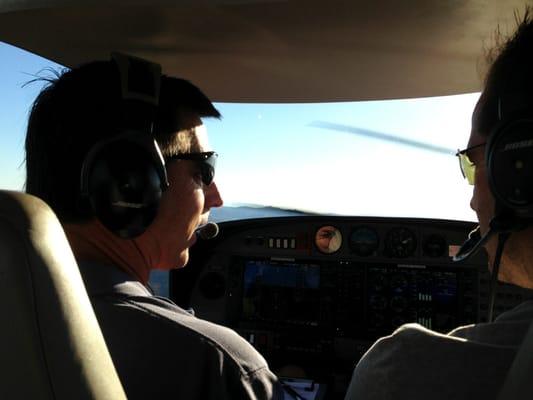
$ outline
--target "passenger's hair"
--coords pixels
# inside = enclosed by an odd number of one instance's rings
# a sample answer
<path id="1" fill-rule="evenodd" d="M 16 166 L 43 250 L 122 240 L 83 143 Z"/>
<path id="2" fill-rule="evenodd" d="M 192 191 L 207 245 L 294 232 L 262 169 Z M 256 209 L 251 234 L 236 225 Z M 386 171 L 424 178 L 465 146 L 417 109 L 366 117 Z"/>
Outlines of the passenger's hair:
<path id="1" fill-rule="evenodd" d="M 87 153 L 97 142 L 114 135 L 122 129 L 122 107 L 118 69 L 112 61 L 98 61 L 60 72 L 52 79 L 43 79 L 49 82 L 35 100 L 30 111 L 25 145 L 26 155 L 26 192 L 39 197 L 48 203 L 63 222 L 81 222 L 91 219 L 91 213 L 87 205 L 79 202 L 81 167 Z M 197 151 L 198 143 L 191 140 L 191 117 L 220 117 L 219 113 L 208 98 L 195 86 L 186 80 L 162 76 L 160 100 L 154 124 L 154 134 L 164 156 L 185 152 Z"/>
<path id="2" fill-rule="evenodd" d="M 487 52 L 487 62 L 489 66 L 488 72 L 485 78 L 484 89 L 474 115 L 473 123 L 478 130 L 479 134 L 488 136 L 499 122 L 499 109 L 503 114 L 503 118 L 517 111 L 527 111 L 533 118 L 533 24 L 530 7 L 526 7 L 522 19 L 516 13 L 517 28 L 513 35 L 507 38 L 503 36 L 498 28 L 495 34 L 495 46 Z"/>

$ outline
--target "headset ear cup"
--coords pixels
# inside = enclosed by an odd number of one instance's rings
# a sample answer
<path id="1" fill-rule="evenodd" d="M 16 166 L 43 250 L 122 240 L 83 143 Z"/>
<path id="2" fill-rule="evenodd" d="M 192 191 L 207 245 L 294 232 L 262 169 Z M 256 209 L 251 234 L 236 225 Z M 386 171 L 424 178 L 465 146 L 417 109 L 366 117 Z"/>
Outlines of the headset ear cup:
<path id="1" fill-rule="evenodd" d="M 497 203 L 505 208 L 513 211 L 518 217 L 533 218 L 533 119 L 516 119 L 500 126 L 491 136 L 487 144 L 486 160 L 487 172 L 490 186 Z"/>
<path id="2" fill-rule="evenodd" d="M 111 231 L 123 238 L 132 238 L 142 234 L 153 221 L 156 215 L 162 194 L 161 178 L 156 169 L 152 158 L 148 151 L 135 142 L 123 140 L 118 140 L 106 144 L 94 155 L 88 167 L 87 180 L 88 197 L 95 216 Z"/>
<path id="3" fill-rule="evenodd" d="M 122 238 L 133 238 L 143 233 L 156 217 L 162 193 L 169 185 L 163 157 L 153 133 L 154 120 L 159 103 L 161 79 L 161 66 L 139 58 L 113 52 L 112 61 L 117 68 L 120 78 L 122 104 L 115 112 L 122 114 L 121 129 L 109 138 L 96 143 L 87 154 L 81 168 L 80 209 L 89 203 L 94 216 L 100 220 L 105 227 Z"/>

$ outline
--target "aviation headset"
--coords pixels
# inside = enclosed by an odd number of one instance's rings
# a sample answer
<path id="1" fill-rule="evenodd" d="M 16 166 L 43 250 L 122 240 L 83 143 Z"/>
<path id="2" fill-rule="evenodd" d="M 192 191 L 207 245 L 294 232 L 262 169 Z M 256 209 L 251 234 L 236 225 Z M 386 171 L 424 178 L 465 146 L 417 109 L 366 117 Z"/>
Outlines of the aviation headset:
<path id="1" fill-rule="evenodd" d="M 499 122 L 489 137 L 486 148 L 485 158 L 489 184 L 496 201 L 495 215 L 504 215 L 511 230 L 523 229 L 533 217 L 533 109 L 525 100 L 513 95 L 514 105 L 510 98 L 498 97 L 498 116 Z"/>
<path id="2" fill-rule="evenodd" d="M 456 262 L 465 260 L 474 254 L 494 235 L 498 234 L 498 242 L 491 272 L 489 295 L 489 302 L 487 310 L 487 321 L 492 322 L 500 264 L 505 244 L 511 233 L 528 227 L 533 221 L 533 108 L 528 101 L 515 94 L 511 98 L 497 97 L 497 116 L 499 121 L 490 134 L 486 144 L 485 159 L 488 179 L 490 188 L 495 200 L 494 216 L 489 224 L 489 230 L 482 237 L 479 226 L 470 233 L 467 239 L 453 258 Z"/>
<path id="3" fill-rule="evenodd" d="M 529 106 L 529 102 L 514 93 L 511 97 L 498 96 L 497 101 L 497 115 L 498 121 L 488 138 L 485 151 L 485 160 L 489 185 L 495 200 L 494 216 L 490 222 L 488 231 L 482 237 L 479 226 L 470 233 L 458 252 L 453 258 L 454 262 L 465 260 L 474 254 L 495 234 L 508 236 L 511 232 L 523 229 L 533 223 L 533 107 Z"/>
<path id="4" fill-rule="evenodd" d="M 164 160 L 158 145 L 154 137 L 153 128 L 156 111 L 158 106 L 161 81 L 161 66 L 139 58 L 113 53 L 111 58 L 118 70 L 120 79 L 122 102 L 123 124 L 122 130 L 109 138 L 95 144 L 86 155 L 81 168 L 81 198 L 89 202 L 94 216 L 108 229 L 122 238 L 132 238 L 142 234 L 153 221 L 157 213 L 162 193 L 169 185 Z"/>

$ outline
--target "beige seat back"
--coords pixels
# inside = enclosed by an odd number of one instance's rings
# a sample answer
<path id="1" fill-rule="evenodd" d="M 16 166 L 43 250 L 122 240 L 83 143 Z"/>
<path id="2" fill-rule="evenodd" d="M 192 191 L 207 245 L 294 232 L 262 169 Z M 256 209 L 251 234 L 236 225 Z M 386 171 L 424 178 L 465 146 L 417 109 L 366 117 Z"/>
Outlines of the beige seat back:
<path id="1" fill-rule="evenodd" d="M 42 201 L 32 196 L 16 192 L 0 191 L 0 399 L 113 399 L 126 399 L 90 303 L 75 260 L 60 224 L 50 208 Z"/>

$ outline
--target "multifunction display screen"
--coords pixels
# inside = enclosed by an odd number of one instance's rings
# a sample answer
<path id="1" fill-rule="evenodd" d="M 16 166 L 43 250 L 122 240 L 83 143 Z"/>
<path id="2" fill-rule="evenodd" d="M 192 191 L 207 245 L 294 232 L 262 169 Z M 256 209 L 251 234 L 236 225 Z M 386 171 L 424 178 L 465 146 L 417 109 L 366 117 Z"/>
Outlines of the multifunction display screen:
<path id="1" fill-rule="evenodd" d="M 243 320 L 253 320 L 276 321 L 291 324 L 305 323 L 310 324 L 316 324 L 318 320 L 320 298 L 319 294 L 320 286 L 320 269 L 319 265 L 307 264 L 278 263 L 271 261 L 246 261 L 244 271 Z"/>

